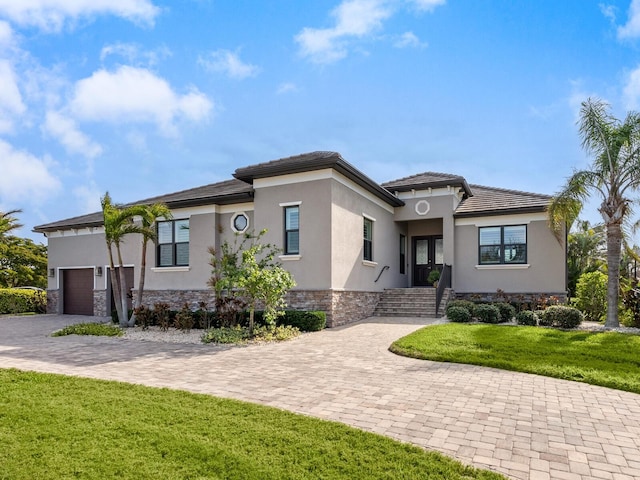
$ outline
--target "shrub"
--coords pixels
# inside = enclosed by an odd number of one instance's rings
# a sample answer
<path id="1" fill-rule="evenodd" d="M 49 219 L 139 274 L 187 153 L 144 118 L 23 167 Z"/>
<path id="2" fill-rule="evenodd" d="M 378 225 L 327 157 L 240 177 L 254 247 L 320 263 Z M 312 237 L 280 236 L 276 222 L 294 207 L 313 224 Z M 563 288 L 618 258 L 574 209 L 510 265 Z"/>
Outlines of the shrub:
<path id="1" fill-rule="evenodd" d="M 263 326 L 256 327 L 254 330 L 253 341 L 282 341 L 294 338 L 300 335 L 300 330 L 296 327 L 288 325 L 280 325 L 275 327 Z"/>
<path id="2" fill-rule="evenodd" d="M 501 319 L 499 307 L 491 304 L 480 304 L 475 307 L 474 312 L 475 316 L 480 322 L 487 323 L 495 324 L 500 323 Z"/>
<path id="3" fill-rule="evenodd" d="M 434 285 L 440 278 L 440 271 L 436 270 L 432 270 L 429 274 L 427 278 L 427 283 L 430 285 Z"/>
<path id="4" fill-rule="evenodd" d="M 605 316 L 607 307 L 607 282 L 608 276 L 602 272 L 596 271 L 583 274 L 579 278 L 576 287 L 576 296 L 572 303 L 578 309 L 583 312 L 586 320 L 593 321 L 599 321 Z"/>
<path id="5" fill-rule="evenodd" d="M 465 300 L 454 300 L 449 302 L 447 306 L 446 313 L 447 317 L 449 317 L 449 308 L 456 307 L 460 307 L 466 309 L 471 317 L 473 317 L 476 304 L 473 302 Z"/>
<path id="6" fill-rule="evenodd" d="M 140 326 L 143 330 L 147 330 L 149 326 L 153 325 L 154 316 L 154 312 L 146 306 L 142 305 L 134 309 L 136 324 Z"/>
<path id="7" fill-rule="evenodd" d="M 185 303 L 182 309 L 176 314 L 174 322 L 174 327 L 184 332 L 190 331 L 193 327 L 195 322 L 193 313 L 187 303 Z"/>
<path id="8" fill-rule="evenodd" d="M 513 318 L 515 316 L 516 312 L 515 308 L 511 304 L 504 302 L 493 303 L 499 310 L 501 319 L 501 322 L 510 322 Z"/>
<path id="9" fill-rule="evenodd" d="M 247 328 L 238 325 L 233 327 L 227 327 L 213 328 L 208 330 L 203 334 L 201 339 L 203 343 L 237 344 L 246 343 L 250 336 Z"/>
<path id="10" fill-rule="evenodd" d="M 154 304 L 154 312 L 157 324 L 159 325 L 162 331 L 167 331 L 171 323 L 171 319 L 169 307 L 167 303 L 159 302 Z"/>
<path id="11" fill-rule="evenodd" d="M 122 330 L 114 325 L 94 323 L 82 323 L 80 324 L 71 325 L 53 333 L 52 336 L 56 337 L 70 335 L 84 335 L 107 336 L 122 336 L 123 334 Z"/>
<path id="12" fill-rule="evenodd" d="M 282 317 L 278 318 L 278 325 L 284 325 L 294 327 L 304 332 L 309 332 L 320 331 L 326 327 L 326 313 L 322 311 L 303 311 L 287 310 Z"/>
<path id="13" fill-rule="evenodd" d="M 457 306 L 453 305 L 455 306 L 448 307 L 446 311 L 446 315 L 449 320 L 453 322 L 462 323 L 470 322 L 472 318 L 470 312 L 465 308 L 461 306 Z"/>
<path id="14" fill-rule="evenodd" d="M 37 290 L 14 288 L 2 288 L 0 291 L 0 314 L 8 314 L 29 313 L 33 312 L 38 313 L 45 313 L 46 309 L 46 292 Z"/>
<path id="15" fill-rule="evenodd" d="M 547 308 L 540 319 L 540 325 L 555 327 L 557 328 L 570 329 L 577 327 L 582 321 L 584 317 L 581 311 L 575 308 L 567 306 L 555 305 Z"/>
<path id="16" fill-rule="evenodd" d="M 538 322 L 538 317 L 535 312 L 531 311 L 524 310 L 516 314 L 516 320 L 517 324 L 522 325 L 532 326 L 536 326 Z"/>

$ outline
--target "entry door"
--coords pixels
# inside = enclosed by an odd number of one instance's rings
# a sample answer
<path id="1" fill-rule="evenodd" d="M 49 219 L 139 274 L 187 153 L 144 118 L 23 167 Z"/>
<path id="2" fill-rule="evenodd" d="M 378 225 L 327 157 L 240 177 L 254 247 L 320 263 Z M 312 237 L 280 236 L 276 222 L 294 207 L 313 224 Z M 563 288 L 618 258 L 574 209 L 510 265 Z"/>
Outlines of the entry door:
<path id="1" fill-rule="evenodd" d="M 428 277 L 431 271 L 435 269 L 442 271 L 443 261 L 443 236 L 421 236 L 419 237 L 413 237 L 413 286 L 431 286 L 428 282 Z"/>

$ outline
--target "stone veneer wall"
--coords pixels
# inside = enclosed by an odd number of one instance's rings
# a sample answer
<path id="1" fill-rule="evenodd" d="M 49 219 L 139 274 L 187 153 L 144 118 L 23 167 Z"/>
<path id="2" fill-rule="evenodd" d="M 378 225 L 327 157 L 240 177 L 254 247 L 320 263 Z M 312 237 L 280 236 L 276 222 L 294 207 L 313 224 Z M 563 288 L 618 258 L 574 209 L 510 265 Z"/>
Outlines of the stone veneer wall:
<path id="1" fill-rule="evenodd" d="M 50 314 L 55 314 L 60 313 L 58 309 L 59 307 L 59 290 L 47 290 L 47 305 L 46 312 Z"/>
<path id="2" fill-rule="evenodd" d="M 317 310 L 324 311 L 327 316 L 327 327 L 334 327 L 354 322 L 372 315 L 380 296 L 380 292 L 342 291 L 320 290 L 291 290 L 286 297 L 287 308 L 298 310 Z M 178 310 L 186 303 L 194 310 L 198 308 L 199 302 L 204 301 L 211 308 L 214 304 L 214 292 L 210 290 L 165 290 L 159 291 L 145 290 L 143 296 L 143 304 L 153 308 L 154 303 L 163 302 L 168 303 L 171 309 Z M 94 292 L 94 311 L 101 311 L 97 301 L 102 301 Z M 136 290 L 132 290 L 133 296 L 137 294 Z M 106 315 L 106 298 L 104 310 Z"/>
<path id="3" fill-rule="evenodd" d="M 211 290 L 144 290 L 143 295 L 142 304 L 152 308 L 155 303 L 163 302 L 169 304 L 171 310 L 180 310 L 186 302 L 193 311 L 199 309 L 199 303 L 204 301 L 207 305 L 209 309 L 213 309 L 215 302 L 215 293 Z M 137 297 L 137 289 L 132 289 L 133 298 Z"/>
<path id="4" fill-rule="evenodd" d="M 455 292 L 454 298 L 460 300 L 468 300 L 478 302 L 488 302 L 507 301 L 511 303 L 526 303 L 541 304 L 546 302 L 548 304 L 566 303 L 567 299 L 567 292 L 555 293 L 508 293 L 502 292 L 480 293 L 459 293 Z"/>
<path id="5" fill-rule="evenodd" d="M 107 316 L 107 290 L 93 290 L 93 316 Z"/>

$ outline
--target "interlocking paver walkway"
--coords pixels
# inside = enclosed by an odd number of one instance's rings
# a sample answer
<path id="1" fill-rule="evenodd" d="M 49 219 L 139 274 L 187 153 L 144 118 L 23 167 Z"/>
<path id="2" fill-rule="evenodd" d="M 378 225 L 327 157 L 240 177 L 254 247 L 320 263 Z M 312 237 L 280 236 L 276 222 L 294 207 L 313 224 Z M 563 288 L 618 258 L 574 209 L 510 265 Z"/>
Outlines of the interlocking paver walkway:
<path id="1" fill-rule="evenodd" d="M 55 328 L 87 319 L 49 315 L 27 318 L 0 318 L 0 366 L 174 388 L 255 402 L 341 422 L 438 451 L 475 466 L 493 469 L 516 479 L 640 479 L 640 395 L 567 381 L 474 366 L 440 363 L 403 358 L 386 351 L 391 342 L 431 321 L 423 319 L 372 318 L 347 327 L 325 330 L 285 343 L 231 348 L 132 341 L 102 337 L 48 337 Z"/>

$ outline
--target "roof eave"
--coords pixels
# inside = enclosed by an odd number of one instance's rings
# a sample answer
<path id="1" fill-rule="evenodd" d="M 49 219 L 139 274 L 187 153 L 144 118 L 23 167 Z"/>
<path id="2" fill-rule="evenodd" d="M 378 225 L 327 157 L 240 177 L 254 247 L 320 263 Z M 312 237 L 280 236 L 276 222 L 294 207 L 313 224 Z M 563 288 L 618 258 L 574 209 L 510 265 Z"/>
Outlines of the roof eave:
<path id="1" fill-rule="evenodd" d="M 487 216 L 496 216 L 516 214 L 531 213 L 540 213 L 548 211 L 546 206 L 532 206 L 530 207 L 525 207 L 502 209 L 486 210 L 480 211 L 464 212 L 460 212 L 454 213 L 454 217 L 457 218 L 482 217 Z"/>

